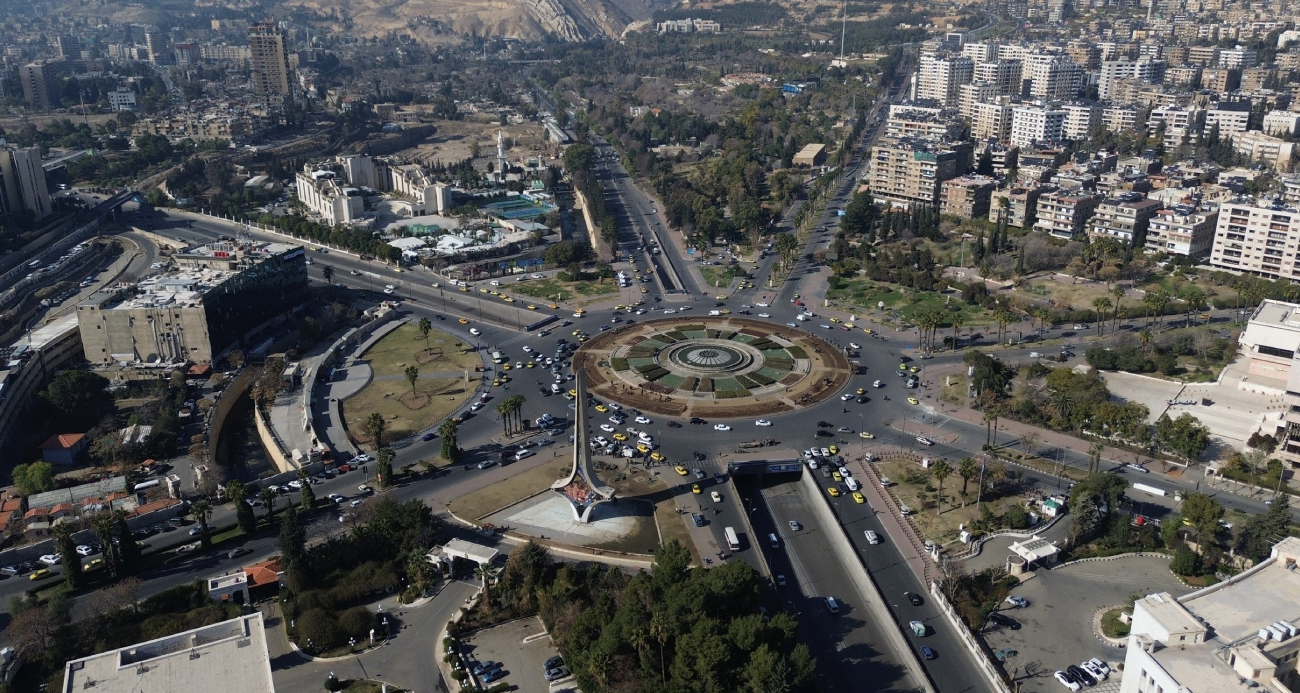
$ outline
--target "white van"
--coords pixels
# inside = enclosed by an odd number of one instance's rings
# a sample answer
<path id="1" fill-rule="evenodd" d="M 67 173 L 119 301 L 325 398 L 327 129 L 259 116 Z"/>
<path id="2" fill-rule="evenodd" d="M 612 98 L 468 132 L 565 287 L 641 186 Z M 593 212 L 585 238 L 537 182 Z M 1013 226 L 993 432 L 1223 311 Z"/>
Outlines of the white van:
<path id="1" fill-rule="evenodd" d="M 550 390 L 552 394 L 558 394 L 562 391 L 558 384 L 552 383 L 550 386 Z"/>
<path id="2" fill-rule="evenodd" d="M 839 614 L 839 606 L 835 598 L 831 596 L 827 596 L 825 599 L 825 603 L 828 610 L 832 614 Z"/>
<path id="3" fill-rule="evenodd" d="M 855 492 L 860 490 L 861 486 L 859 482 L 855 479 L 851 477 L 846 477 L 845 482 L 850 492 Z"/>
<path id="4" fill-rule="evenodd" d="M 775 533 L 769 533 L 768 538 L 771 548 L 776 549 L 780 547 L 779 539 Z"/>
<path id="5" fill-rule="evenodd" d="M 710 316 L 720 316 L 721 312 L 718 310 L 710 310 L 709 313 Z"/>
<path id="6" fill-rule="evenodd" d="M 869 544 L 874 545 L 881 543 L 879 537 L 875 532 L 870 530 L 865 530 L 865 536 Z"/>

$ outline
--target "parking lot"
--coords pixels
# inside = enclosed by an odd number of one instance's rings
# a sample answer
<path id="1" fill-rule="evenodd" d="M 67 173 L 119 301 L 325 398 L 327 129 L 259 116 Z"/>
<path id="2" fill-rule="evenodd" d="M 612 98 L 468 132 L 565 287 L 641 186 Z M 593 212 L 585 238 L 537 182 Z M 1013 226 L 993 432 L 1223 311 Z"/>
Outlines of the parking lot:
<path id="1" fill-rule="evenodd" d="M 509 682 L 520 693 L 558 693 L 571 687 L 573 683 L 572 677 L 566 677 L 558 680 L 553 684 L 547 682 L 544 675 L 544 663 L 558 653 L 538 618 L 533 617 L 508 623 L 479 631 L 462 640 L 462 647 L 468 659 L 468 668 L 472 671 L 478 663 L 500 662 L 505 675 L 491 682 L 490 686 L 500 682 Z"/>
<path id="2" fill-rule="evenodd" d="M 1029 602 L 1027 608 L 1011 608 L 1007 604 L 998 612 L 1020 623 L 1019 631 L 989 623 L 981 635 L 992 652 L 1008 647 L 1019 653 L 1004 665 L 1008 673 L 1018 667 L 1017 678 L 1043 691 L 1065 690 L 1052 677 L 1053 672 L 1094 657 L 1115 665 L 1123 660 L 1124 650 L 1103 644 L 1092 633 L 1093 616 L 1102 608 L 1121 605 L 1134 593 L 1147 594 L 1164 591 L 1180 596 L 1189 592 L 1168 569 L 1169 559 L 1157 557 L 1126 556 L 1111 560 L 1083 562 L 1052 570 L 1039 570 L 1012 592 Z M 1112 673 L 1110 681 L 1118 680 L 1117 674 Z"/>

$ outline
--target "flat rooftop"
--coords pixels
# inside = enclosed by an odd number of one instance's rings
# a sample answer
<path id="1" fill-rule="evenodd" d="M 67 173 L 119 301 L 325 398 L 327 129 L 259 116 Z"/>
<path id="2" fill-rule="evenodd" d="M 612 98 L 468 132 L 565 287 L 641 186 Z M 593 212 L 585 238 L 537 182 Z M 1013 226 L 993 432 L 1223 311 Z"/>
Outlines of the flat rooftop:
<path id="1" fill-rule="evenodd" d="M 63 693 L 93 689 L 98 693 L 135 693 L 153 691 L 183 691 L 187 693 L 228 693 L 232 691 L 253 691 L 274 693 L 274 687 L 261 613 L 253 614 L 158 639 L 66 662 Z"/>
<path id="2" fill-rule="evenodd" d="M 1243 579 L 1225 584 L 1220 589 L 1199 591 L 1181 599 L 1183 606 L 1207 622 L 1219 640 L 1230 642 L 1256 634 L 1258 630 L 1280 620 L 1291 623 L 1300 622 L 1300 569 L 1288 569 L 1283 561 L 1273 561 Z"/>
<path id="3" fill-rule="evenodd" d="M 1194 693 L 1240 693 L 1248 689 L 1240 683 L 1238 676 L 1228 664 L 1213 654 L 1212 648 L 1221 643 L 1212 640 L 1208 643 L 1190 646 L 1184 649 L 1168 647 L 1159 650 L 1153 654 L 1153 658 L 1178 682 L 1195 682 Z"/>

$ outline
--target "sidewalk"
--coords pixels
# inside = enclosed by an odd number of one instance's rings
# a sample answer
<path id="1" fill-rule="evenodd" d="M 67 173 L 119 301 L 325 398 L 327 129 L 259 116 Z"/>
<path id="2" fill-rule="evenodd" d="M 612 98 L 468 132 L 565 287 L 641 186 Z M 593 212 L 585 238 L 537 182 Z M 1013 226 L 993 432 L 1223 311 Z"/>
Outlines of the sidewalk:
<path id="1" fill-rule="evenodd" d="M 924 543 L 909 521 L 903 518 L 897 502 L 882 485 L 874 466 L 859 459 L 845 460 L 845 466 L 866 482 L 861 485 L 861 490 L 877 517 L 913 572 L 927 586 L 936 579 L 935 565 L 925 550 Z M 917 454 L 899 449 L 886 449 L 877 454 L 881 456 L 919 458 Z"/>

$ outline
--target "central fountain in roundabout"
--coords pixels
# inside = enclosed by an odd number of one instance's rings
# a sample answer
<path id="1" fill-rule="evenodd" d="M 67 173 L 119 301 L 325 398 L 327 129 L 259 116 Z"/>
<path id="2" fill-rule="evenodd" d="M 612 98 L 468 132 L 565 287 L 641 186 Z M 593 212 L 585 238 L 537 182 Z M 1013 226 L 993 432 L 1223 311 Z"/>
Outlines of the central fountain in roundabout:
<path id="1" fill-rule="evenodd" d="M 569 476 L 556 481 L 550 488 L 568 501 L 572 509 L 575 521 L 584 524 L 590 522 L 592 509 L 601 503 L 614 500 L 616 490 L 602 484 L 596 476 L 592 467 L 592 454 L 586 442 L 588 438 L 588 397 L 586 389 L 586 374 L 579 370 L 575 375 L 576 390 L 575 405 L 573 461 Z"/>

